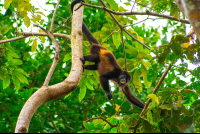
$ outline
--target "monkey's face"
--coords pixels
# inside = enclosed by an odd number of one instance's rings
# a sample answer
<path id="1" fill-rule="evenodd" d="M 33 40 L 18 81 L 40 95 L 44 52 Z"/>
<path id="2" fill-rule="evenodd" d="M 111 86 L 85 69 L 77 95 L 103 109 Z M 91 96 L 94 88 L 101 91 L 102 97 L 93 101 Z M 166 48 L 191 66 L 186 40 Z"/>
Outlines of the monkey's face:
<path id="1" fill-rule="evenodd" d="M 119 85 L 122 86 L 126 84 L 127 83 L 126 76 L 127 75 L 123 74 L 119 76 Z"/>

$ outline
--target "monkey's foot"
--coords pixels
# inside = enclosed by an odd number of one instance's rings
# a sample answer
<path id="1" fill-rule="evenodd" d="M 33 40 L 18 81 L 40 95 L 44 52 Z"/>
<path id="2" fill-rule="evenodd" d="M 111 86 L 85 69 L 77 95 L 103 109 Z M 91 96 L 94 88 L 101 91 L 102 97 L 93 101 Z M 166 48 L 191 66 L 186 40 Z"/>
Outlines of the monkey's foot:
<path id="1" fill-rule="evenodd" d="M 85 65 L 84 67 L 85 61 L 85 59 L 84 58 L 80 58 L 81 62 L 82 60 L 83 66 L 82 64 L 83 70 L 84 73 Z"/>
<path id="2" fill-rule="evenodd" d="M 109 92 L 106 93 L 108 100 L 111 100 L 113 98 L 111 93 Z"/>

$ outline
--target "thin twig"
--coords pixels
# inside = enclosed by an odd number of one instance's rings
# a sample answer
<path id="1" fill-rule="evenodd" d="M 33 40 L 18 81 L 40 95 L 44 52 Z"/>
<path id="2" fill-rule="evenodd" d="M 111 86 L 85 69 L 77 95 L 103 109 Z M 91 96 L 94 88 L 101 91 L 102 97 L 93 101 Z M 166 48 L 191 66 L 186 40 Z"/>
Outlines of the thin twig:
<path id="1" fill-rule="evenodd" d="M 136 0 L 135 0 L 134 4 L 132 6 L 131 12 L 132 12 L 136 2 Z"/>
<path id="2" fill-rule="evenodd" d="M 51 27 L 50 32 L 53 33 L 54 20 L 55 20 L 56 13 L 59 6 L 60 0 L 58 0 L 56 7 L 54 11 L 53 17 L 51 23 Z"/>
<path id="3" fill-rule="evenodd" d="M 110 37 L 111 36 L 115 33 L 119 32 L 120 30 L 116 31 L 114 31 L 110 33 L 110 34 L 101 44 L 105 43 Z"/>
<path id="4" fill-rule="evenodd" d="M 106 122 L 112 127 L 110 128 L 116 127 L 119 125 L 117 124 L 112 124 L 107 120 L 104 118 L 100 116 L 98 117 L 94 117 L 89 119 L 84 122 L 86 122 L 96 119 L 101 119 Z"/>
<path id="5" fill-rule="evenodd" d="M 127 67 L 126 56 L 125 47 L 123 37 L 123 30 L 121 28 L 121 40 L 123 48 L 124 59 L 125 69 L 127 72 Z"/>
<path id="6" fill-rule="evenodd" d="M 152 51 L 150 48 L 136 38 L 127 31 L 124 27 L 125 26 L 122 26 L 119 22 L 114 16 L 111 12 L 108 12 L 116 23 L 118 24 L 118 26 L 130 36 L 139 43 L 141 44 L 149 50 Z M 103 1 L 101 0 L 100 1 L 103 5 L 106 9 L 107 7 Z M 82 3 L 82 2 L 81 1 L 81 3 Z"/>
<path id="7" fill-rule="evenodd" d="M 59 53 L 60 49 L 58 44 L 53 35 L 54 34 L 50 34 L 52 33 L 46 30 L 42 27 L 38 25 L 34 25 L 42 29 L 51 39 L 53 43 L 54 47 L 56 50 L 55 56 L 51 67 L 47 75 L 44 83 L 43 86 L 48 86 L 50 80 L 56 67 L 57 63 L 59 59 Z"/>
<path id="8" fill-rule="evenodd" d="M 150 18 L 148 17 L 145 19 L 140 21 L 133 24 L 125 25 L 124 27 L 132 26 L 140 23 L 147 20 L 148 19 Z"/>
<path id="9" fill-rule="evenodd" d="M 15 13 L 16 19 L 17 30 L 19 31 L 18 22 L 18 14 L 20 13 L 17 12 Z M 17 37 L 17 34 L 16 35 Z"/>
<path id="10" fill-rule="evenodd" d="M 66 19 L 64 23 L 68 23 L 69 19 L 73 16 L 71 14 L 70 17 Z M 53 29 L 55 30 L 59 28 L 62 27 L 63 27 L 62 24 L 57 27 Z M 70 27 L 66 26 L 68 29 L 72 29 Z M 66 33 L 67 33 L 67 32 L 66 31 Z"/>
<path id="11" fill-rule="evenodd" d="M 54 122 L 52 117 L 49 119 L 52 124 L 54 129 L 55 129 L 57 133 L 60 133 L 59 129 L 57 128 Z"/>
<path id="12" fill-rule="evenodd" d="M 189 34 L 183 37 L 186 38 L 191 36 L 196 33 L 194 31 Z"/>

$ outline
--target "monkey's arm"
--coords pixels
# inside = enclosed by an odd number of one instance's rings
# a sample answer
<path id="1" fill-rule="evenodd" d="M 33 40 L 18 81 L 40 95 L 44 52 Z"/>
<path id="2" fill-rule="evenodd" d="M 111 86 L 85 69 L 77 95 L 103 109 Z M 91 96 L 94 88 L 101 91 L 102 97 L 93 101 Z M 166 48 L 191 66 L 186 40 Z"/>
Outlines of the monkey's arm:
<path id="1" fill-rule="evenodd" d="M 129 86 L 127 84 L 126 86 L 122 88 L 122 90 L 126 97 L 128 101 L 137 106 L 138 106 L 138 107 L 143 109 L 145 105 L 137 98 L 133 95 L 131 91 Z"/>
<path id="2" fill-rule="evenodd" d="M 87 55 L 82 58 L 79 59 L 81 60 L 83 64 L 83 72 L 84 70 L 84 69 L 91 70 L 97 70 L 98 69 L 97 64 L 99 61 L 99 56 L 97 55 Z M 85 65 L 85 61 L 93 62 L 96 64 L 92 65 Z"/>
<path id="3" fill-rule="evenodd" d="M 108 99 L 111 100 L 113 98 L 111 92 L 110 93 L 109 83 L 109 79 L 117 78 L 119 74 L 117 71 L 112 71 L 108 72 L 99 76 L 101 85 L 104 90 L 106 94 Z"/>

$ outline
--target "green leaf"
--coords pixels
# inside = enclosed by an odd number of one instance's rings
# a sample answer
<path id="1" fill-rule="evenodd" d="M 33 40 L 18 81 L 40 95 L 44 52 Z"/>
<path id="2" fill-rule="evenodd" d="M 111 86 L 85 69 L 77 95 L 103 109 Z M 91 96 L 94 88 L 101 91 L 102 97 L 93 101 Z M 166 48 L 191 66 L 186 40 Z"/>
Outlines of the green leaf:
<path id="1" fill-rule="evenodd" d="M 86 82 L 86 87 L 91 90 L 94 90 L 92 81 L 88 76 L 87 84 Z"/>
<path id="2" fill-rule="evenodd" d="M 3 89 L 5 89 L 9 86 L 10 82 L 10 78 L 9 75 L 6 75 L 5 79 L 3 81 Z"/>
<path id="3" fill-rule="evenodd" d="M 128 128 L 126 123 L 122 123 L 121 125 L 120 123 L 120 131 L 121 133 L 125 133 L 129 131 L 129 126 Z"/>
<path id="4" fill-rule="evenodd" d="M 16 69 L 15 70 L 15 71 L 21 73 L 27 77 L 29 77 L 29 76 L 23 69 L 19 68 L 18 68 Z"/>
<path id="5" fill-rule="evenodd" d="M 141 70 L 144 82 L 144 85 L 148 88 L 151 86 L 152 82 L 148 81 L 147 78 L 147 71 L 145 66 L 146 66 L 145 62 L 143 61 L 142 63 Z M 145 65 L 144 66 L 144 64 L 145 64 Z"/>
<path id="6" fill-rule="evenodd" d="M 116 129 L 115 127 L 111 129 L 109 133 L 117 133 L 117 127 Z"/>
<path id="7" fill-rule="evenodd" d="M 71 55 L 67 54 L 64 56 L 63 62 L 65 62 L 71 60 L 72 56 L 71 58 Z"/>
<path id="8" fill-rule="evenodd" d="M 113 9 L 116 11 L 118 10 L 118 4 L 113 0 L 107 0 L 107 1 L 112 8 Z"/>
<path id="9" fill-rule="evenodd" d="M 36 51 L 37 47 L 37 39 L 35 39 L 32 45 L 31 51 L 34 52 Z"/>
<path id="10" fill-rule="evenodd" d="M 24 20 L 24 22 L 28 29 L 29 25 L 30 27 L 31 22 L 29 17 L 27 15 Z"/>
<path id="11" fill-rule="evenodd" d="M 169 104 L 163 104 L 165 105 L 160 105 L 159 108 L 169 110 L 171 110 L 171 105 Z"/>
<path id="12" fill-rule="evenodd" d="M 132 49 L 126 49 L 126 52 L 132 56 L 134 58 L 136 58 L 138 54 L 138 50 L 134 48 Z"/>
<path id="13" fill-rule="evenodd" d="M 70 96 L 72 92 L 69 93 L 69 94 L 64 97 L 65 100 L 68 96 Z"/>
<path id="14" fill-rule="evenodd" d="M 159 104 L 159 100 L 157 96 L 154 94 L 150 94 L 146 97 L 149 98 L 152 100 L 153 106 L 155 106 L 155 104 Z"/>
<path id="15" fill-rule="evenodd" d="M 119 33 L 116 33 L 112 35 L 113 42 L 116 47 L 117 50 L 118 48 L 121 44 L 121 37 Z"/>
<path id="16" fill-rule="evenodd" d="M 84 127 L 87 129 L 91 131 L 93 129 L 94 125 L 94 123 L 89 123 L 83 122 Z"/>
<path id="17" fill-rule="evenodd" d="M 4 5 L 6 9 L 8 8 L 12 1 L 13 0 L 5 0 L 5 4 Z"/>
<path id="18" fill-rule="evenodd" d="M 15 58 L 19 58 L 19 57 L 16 53 L 12 52 L 9 52 L 10 55 Z"/>
<path id="19" fill-rule="evenodd" d="M 13 59 L 13 64 L 16 65 L 20 65 L 24 63 L 19 59 Z"/>
<path id="20" fill-rule="evenodd" d="M 44 36 L 40 36 L 40 38 L 43 44 L 44 42 L 45 44 L 45 40 Z"/>
<path id="21" fill-rule="evenodd" d="M 112 124 L 116 124 L 118 120 L 114 117 L 113 117 L 110 122 Z"/>
<path id="22" fill-rule="evenodd" d="M 12 79 L 17 91 L 20 89 L 20 82 L 18 78 L 14 75 L 13 74 Z"/>
<path id="23" fill-rule="evenodd" d="M 14 74 L 17 76 L 21 83 L 24 83 L 29 84 L 27 78 L 21 73 L 15 72 Z"/>
<path id="24" fill-rule="evenodd" d="M 135 85 L 135 89 L 136 87 L 139 94 L 142 92 L 142 86 L 140 78 L 139 71 L 140 70 L 136 69 L 133 76 L 133 82 Z"/>
<path id="25" fill-rule="evenodd" d="M 153 118 L 152 114 L 150 110 L 148 110 L 147 115 L 147 119 L 149 123 L 153 124 Z"/>
<path id="26" fill-rule="evenodd" d="M 86 92 L 86 87 L 84 86 L 80 88 L 80 91 L 78 97 L 80 103 L 85 96 Z"/>
<path id="27" fill-rule="evenodd" d="M 123 4 L 127 6 L 131 6 L 132 5 L 128 2 L 124 2 Z"/>

